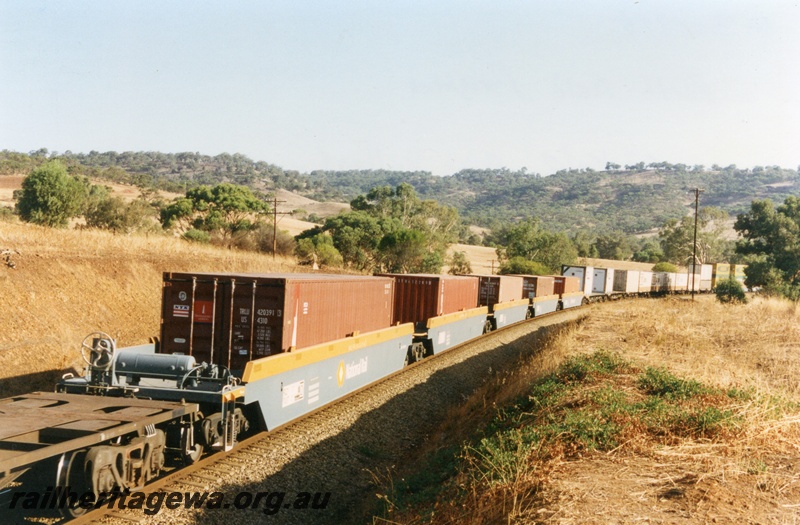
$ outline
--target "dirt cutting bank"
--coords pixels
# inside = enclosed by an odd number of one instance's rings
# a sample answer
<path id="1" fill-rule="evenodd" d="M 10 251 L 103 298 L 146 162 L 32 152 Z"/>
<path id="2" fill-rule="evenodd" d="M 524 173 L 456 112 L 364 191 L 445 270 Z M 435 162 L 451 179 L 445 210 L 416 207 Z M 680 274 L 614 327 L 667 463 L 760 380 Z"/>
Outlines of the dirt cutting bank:
<path id="1" fill-rule="evenodd" d="M 136 237 L 116 236 L 100 231 L 55 230 L 16 223 L 0 223 L 0 250 L 10 250 L 11 267 L 3 256 L 0 260 L 0 353 L 3 365 L 0 371 L 0 397 L 37 390 L 51 390 L 56 380 L 64 373 L 81 369 L 79 347 L 83 338 L 91 332 L 100 330 L 112 334 L 122 346 L 146 342 L 159 331 L 162 272 L 169 271 L 247 272 L 251 273 L 304 271 L 292 261 L 279 258 L 273 262 L 272 256 L 194 245 L 168 236 Z"/>

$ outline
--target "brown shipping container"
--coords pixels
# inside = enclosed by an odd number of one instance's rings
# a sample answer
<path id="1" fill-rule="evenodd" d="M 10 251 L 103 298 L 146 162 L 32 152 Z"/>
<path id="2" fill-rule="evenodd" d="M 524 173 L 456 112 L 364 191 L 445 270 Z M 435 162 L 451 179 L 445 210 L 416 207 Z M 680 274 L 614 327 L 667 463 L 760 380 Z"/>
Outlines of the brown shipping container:
<path id="1" fill-rule="evenodd" d="M 342 338 L 355 332 L 364 333 L 392 326 L 394 280 L 389 278 L 316 274 L 229 274 L 165 273 L 163 279 L 161 353 L 178 352 L 195 356 L 196 360 L 224 365 L 234 370 L 241 370 L 249 360 Z"/>
<path id="2" fill-rule="evenodd" d="M 478 278 L 470 276 L 460 276 L 429 274 L 378 274 L 394 279 L 395 285 L 393 322 L 396 324 L 409 322 L 424 323 L 430 318 L 478 307 Z"/>
<path id="3" fill-rule="evenodd" d="M 554 294 L 555 278 L 548 276 L 536 276 L 522 275 L 523 283 L 523 298 L 532 299 L 530 298 L 549 296 Z"/>
<path id="4" fill-rule="evenodd" d="M 580 278 L 568 276 L 553 276 L 554 280 L 554 293 L 560 295 L 568 293 L 580 292 Z"/>
<path id="5" fill-rule="evenodd" d="M 523 297 L 523 277 L 507 275 L 494 275 L 490 276 L 482 275 L 478 275 L 479 281 L 479 306 L 489 306 L 490 312 L 495 304 L 505 302 L 522 299 Z"/>

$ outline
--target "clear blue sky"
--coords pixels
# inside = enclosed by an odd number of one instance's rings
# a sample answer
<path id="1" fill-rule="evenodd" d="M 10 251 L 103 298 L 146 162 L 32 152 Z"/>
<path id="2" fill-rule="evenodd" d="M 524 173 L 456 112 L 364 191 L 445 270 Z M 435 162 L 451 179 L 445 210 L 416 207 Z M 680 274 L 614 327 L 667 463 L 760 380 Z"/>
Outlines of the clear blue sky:
<path id="1" fill-rule="evenodd" d="M 797 1 L 730 0 L 370 1 L 62 1 L 0 0 L 0 148 L 25 152 L 44 147 L 52 151 L 194 151 L 211 155 L 237 152 L 290 169 L 366 169 L 425 170 L 444 176 L 465 168 L 523 168 L 546 175 L 566 167 L 603 169 L 607 161 L 626 163 L 662 161 L 696 164 L 779 165 L 795 169 L 800 163 L 800 8 Z"/>

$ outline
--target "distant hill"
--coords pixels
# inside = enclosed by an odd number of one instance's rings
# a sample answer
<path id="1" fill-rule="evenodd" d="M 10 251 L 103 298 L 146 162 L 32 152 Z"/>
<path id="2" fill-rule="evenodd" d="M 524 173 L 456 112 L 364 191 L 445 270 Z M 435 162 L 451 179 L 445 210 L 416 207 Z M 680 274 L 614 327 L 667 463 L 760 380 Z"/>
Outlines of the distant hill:
<path id="1" fill-rule="evenodd" d="M 454 206 L 467 223 L 490 228 L 524 217 L 538 217 L 546 229 L 572 232 L 583 230 L 598 234 L 614 230 L 635 233 L 651 231 L 670 219 L 683 217 L 693 209 L 693 188 L 703 188 L 701 206 L 719 206 L 733 215 L 746 211 L 754 198 L 770 198 L 780 203 L 789 195 L 800 193 L 800 178 L 797 171 L 776 166 L 745 168 L 713 166 L 708 168 L 663 162 L 622 166 L 609 163 L 607 170 L 562 170 L 550 176 L 505 169 L 466 169 L 449 176 L 439 177 L 423 171 L 407 172 L 381 170 L 317 171 L 301 173 L 261 161 L 254 161 L 241 154 L 202 155 L 198 153 L 116 152 L 77 154 L 70 153 L 56 154 L 43 149 L 29 154 L 0 151 L 0 174 L 24 174 L 48 158 L 61 158 L 74 172 L 96 178 L 183 193 L 192 186 L 232 181 L 271 195 L 281 189 L 331 206 L 305 206 L 298 202 L 296 207 L 320 218 L 338 212 L 353 198 L 377 186 L 396 186 L 403 182 L 411 183 L 421 197 Z"/>
<path id="2" fill-rule="evenodd" d="M 405 174 L 378 171 L 360 172 L 335 172 L 319 174 L 324 182 L 322 186 L 347 190 L 347 196 L 355 195 L 377 185 L 395 185 L 405 181 L 411 183 L 423 198 L 430 198 L 456 207 L 468 222 L 490 228 L 511 220 L 532 216 L 538 217 L 547 229 L 573 232 L 583 228 L 595 234 L 618 229 L 631 234 L 645 232 L 661 226 L 669 219 L 681 217 L 692 211 L 694 203 L 693 189 L 702 188 L 701 206 L 719 206 L 733 215 L 746 211 L 754 198 L 770 198 L 781 203 L 788 195 L 800 193 L 800 178 L 797 171 L 776 166 L 741 169 L 734 166 L 705 169 L 659 163 L 658 167 L 636 167 L 604 171 L 582 170 L 564 170 L 545 177 L 520 171 L 498 170 L 463 170 L 449 177 L 436 177 L 418 172 Z"/>

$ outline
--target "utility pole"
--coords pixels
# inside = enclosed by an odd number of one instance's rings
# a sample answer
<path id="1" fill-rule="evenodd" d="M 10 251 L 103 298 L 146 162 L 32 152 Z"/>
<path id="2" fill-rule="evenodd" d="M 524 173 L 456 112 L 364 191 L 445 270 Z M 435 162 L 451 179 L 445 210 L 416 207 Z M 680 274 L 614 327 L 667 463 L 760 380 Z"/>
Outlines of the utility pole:
<path id="1" fill-rule="evenodd" d="M 695 209 L 694 232 L 693 247 L 692 264 L 691 287 L 691 300 L 694 301 L 695 289 L 695 277 L 697 270 L 697 260 L 696 256 L 697 246 L 697 230 L 698 220 L 699 200 L 699 196 L 704 190 L 697 188 L 695 190 Z"/>
<path id="2" fill-rule="evenodd" d="M 272 255 L 274 260 L 276 256 L 277 244 L 277 227 L 278 219 L 277 217 L 279 213 L 277 210 L 278 203 L 284 203 L 287 201 L 278 201 L 277 196 L 273 200 L 273 242 Z M 281 212 L 280 215 L 285 215 L 290 214 L 290 212 Z"/>

